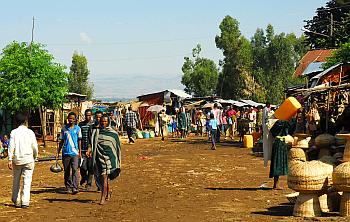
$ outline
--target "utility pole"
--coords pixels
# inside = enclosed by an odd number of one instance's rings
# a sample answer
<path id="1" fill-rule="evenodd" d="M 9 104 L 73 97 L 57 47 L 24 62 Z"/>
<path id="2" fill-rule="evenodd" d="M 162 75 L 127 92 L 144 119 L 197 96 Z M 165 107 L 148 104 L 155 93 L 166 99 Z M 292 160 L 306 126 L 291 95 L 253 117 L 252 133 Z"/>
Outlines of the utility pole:
<path id="1" fill-rule="evenodd" d="M 34 15 L 32 21 L 32 26 L 31 39 L 30 46 L 29 44 L 30 50 L 30 54 L 31 56 L 32 49 L 32 45 L 34 37 L 34 30 L 35 22 Z"/>
<path id="2" fill-rule="evenodd" d="M 33 15 L 32 22 L 32 30 L 31 41 L 31 45 L 33 42 L 34 34 L 34 30 L 35 20 Z"/>
<path id="3" fill-rule="evenodd" d="M 330 35 L 332 38 L 333 34 L 333 28 L 334 24 L 333 26 L 334 21 L 333 20 L 333 15 L 331 11 L 330 16 L 330 23 L 331 21 L 330 26 Z"/>

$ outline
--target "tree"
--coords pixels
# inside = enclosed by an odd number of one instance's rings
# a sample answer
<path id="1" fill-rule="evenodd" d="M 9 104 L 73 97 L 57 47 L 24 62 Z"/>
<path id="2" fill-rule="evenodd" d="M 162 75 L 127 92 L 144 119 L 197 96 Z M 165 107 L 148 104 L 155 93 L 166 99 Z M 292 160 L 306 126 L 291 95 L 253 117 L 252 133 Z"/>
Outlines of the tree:
<path id="1" fill-rule="evenodd" d="M 64 66 L 54 62 L 54 57 L 46 50 L 42 44 L 36 43 L 29 44 L 25 43 L 12 42 L 3 49 L 2 56 L 0 60 L 0 108 L 14 112 L 19 111 L 28 111 L 31 109 L 36 109 L 43 106 L 51 108 L 57 108 L 61 106 L 67 92 L 67 74 Z"/>
<path id="2" fill-rule="evenodd" d="M 46 107 L 55 109 L 61 107 L 68 90 L 67 81 L 68 74 L 64 71 L 66 67 L 54 62 L 54 57 L 46 50 L 42 44 L 36 43 L 29 44 L 25 43 L 12 42 L 3 49 L 2 57 L 0 60 L 0 108 L 7 110 L 13 113 L 18 111 L 30 113 L 28 111 L 39 109 L 42 127 L 44 142 L 44 146 L 46 146 L 45 140 L 46 136 Z"/>
<path id="3" fill-rule="evenodd" d="M 188 57 L 184 57 L 184 63 L 182 67 L 183 76 L 181 82 L 186 87 L 185 91 L 196 96 L 210 96 L 214 94 L 217 85 L 218 77 L 218 69 L 215 63 L 211 60 L 206 58 L 200 57 L 201 47 L 199 44 L 192 51 L 192 59 Z"/>
<path id="4" fill-rule="evenodd" d="M 335 50 L 330 57 L 326 58 L 326 62 L 324 65 L 324 67 L 325 69 L 330 67 L 338 63 L 341 63 L 350 62 L 350 41 L 347 43 L 345 43 L 341 45 L 339 49 Z"/>
<path id="5" fill-rule="evenodd" d="M 253 57 L 252 75 L 263 90 L 254 96 L 258 101 L 263 102 L 267 100 L 273 103 L 278 104 L 283 100 L 285 87 L 301 82 L 298 79 L 291 77 L 298 62 L 307 50 L 307 48 L 303 43 L 304 37 L 297 38 L 293 33 L 287 35 L 283 33 L 276 35 L 273 27 L 270 23 L 266 29 L 266 37 L 262 29 L 258 29 L 252 38 L 251 42 Z"/>
<path id="6" fill-rule="evenodd" d="M 348 0 L 338 1 L 340 0 L 331 0 L 327 2 L 325 7 L 321 7 L 316 9 L 316 14 L 311 20 L 305 20 L 306 24 L 304 27 L 307 31 L 303 32 L 306 36 L 306 43 L 313 48 L 335 48 L 339 47 L 342 43 L 346 43 L 350 37 L 350 29 L 349 25 L 350 17 L 350 1 Z"/>
<path id="7" fill-rule="evenodd" d="M 217 48 L 221 49 L 223 51 L 224 59 L 222 63 L 223 69 L 219 77 L 218 91 L 220 95 L 224 98 L 232 98 L 236 99 L 245 98 L 251 96 L 246 94 L 248 86 L 247 78 L 250 73 L 251 68 L 252 64 L 252 56 L 250 43 L 245 37 L 241 35 L 239 28 L 239 22 L 235 19 L 229 16 L 226 16 L 221 23 L 219 27 L 221 31 L 220 36 L 216 36 L 215 40 Z"/>
<path id="8" fill-rule="evenodd" d="M 72 64 L 70 68 L 69 79 L 69 91 L 81 94 L 86 94 L 88 99 L 92 99 L 91 98 L 93 94 L 93 84 L 89 82 L 89 74 L 90 74 L 89 70 L 87 66 L 87 60 L 85 56 L 81 54 L 80 56 L 77 52 L 74 52 L 73 56 L 72 57 Z"/>

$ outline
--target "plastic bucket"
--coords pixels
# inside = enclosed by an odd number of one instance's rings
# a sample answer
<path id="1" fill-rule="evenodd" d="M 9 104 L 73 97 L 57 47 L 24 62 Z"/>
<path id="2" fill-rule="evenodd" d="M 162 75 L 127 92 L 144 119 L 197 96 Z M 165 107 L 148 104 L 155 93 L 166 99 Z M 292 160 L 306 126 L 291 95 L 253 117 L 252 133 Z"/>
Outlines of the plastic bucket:
<path id="1" fill-rule="evenodd" d="M 276 111 L 274 114 L 275 117 L 280 120 L 288 120 L 292 118 L 297 112 L 301 107 L 301 105 L 296 98 L 292 97 L 290 97 L 286 99 Z"/>
<path id="2" fill-rule="evenodd" d="M 150 138 L 150 133 L 148 132 L 143 132 L 143 138 L 147 139 Z"/>
<path id="3" fill-rule="evenodd" d="M 150 131 L 150 138 L 155 138 L 155 132 L 154 131 Z"/>
<path id="4" fill-rule="evenodd" d="M 142 131 L 137 131 L 136 135 L 138 139 L 142 139 L 143 138 L 143 134 Z"/>
<path id="5" fill-rule="evenodd" d="M 251 135 L 244 135 L 243 140 L 243 144 L 244 148 L 253 148 L 253 136 Z"/>

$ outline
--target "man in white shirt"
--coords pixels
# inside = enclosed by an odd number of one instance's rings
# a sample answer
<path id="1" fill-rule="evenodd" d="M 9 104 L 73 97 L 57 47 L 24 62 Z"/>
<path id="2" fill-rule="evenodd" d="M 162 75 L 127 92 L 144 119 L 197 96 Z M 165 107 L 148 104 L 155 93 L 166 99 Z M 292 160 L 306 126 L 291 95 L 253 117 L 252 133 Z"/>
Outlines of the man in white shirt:
<path id="1" fill-rule="evenodd" d="M 36 139 L 34 132 L 26 127 L 25 124 L 27 119 L 26 115 L 20 113 L 16 115 L 16 120 L 19 125 L 19 127 L 11 131 L 9 150 L 9 157 L 8 168 L 13 171 L 13 178 L 12 201 L 16 207 L 20 207 L 25 208 L 29 207 L 30 199 L 30 192 L 35 159 L 38 154 L 38 147 Z M 20 182 L 22 176 L 23 178 L 22 199 L 20 192 Z"/>

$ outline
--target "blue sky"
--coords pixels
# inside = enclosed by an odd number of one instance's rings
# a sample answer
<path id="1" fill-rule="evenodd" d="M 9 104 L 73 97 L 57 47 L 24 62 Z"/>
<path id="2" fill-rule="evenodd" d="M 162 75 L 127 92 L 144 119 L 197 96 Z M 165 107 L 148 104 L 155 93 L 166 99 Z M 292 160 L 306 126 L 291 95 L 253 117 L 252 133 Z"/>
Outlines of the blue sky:
<path id="1" fill-rule="evenodd" d="M 222 58 L 222 52 L 216 48 L 214 39 L 219 33 L 219 24 L 226 15 L 230 15 L 239 21 L 242 34 L 249 38 L 253 35 L 257 28 L 265 28 L 270 22 L 274 27 L 276 33 L 284 32 L 288 33 L 293 32 L 300 36 L 304 19 L 311 19 L 315 14 L 316 8 L 326 5 L 327 0 L 295 0 L 291 1 L 273 0 L 264 1 L 258 0 L 247 1 L 229 0 L 219 0 L 215 1 L 203 0 L 178 0 L 174 1 L 158 0 L 139 1 L 133 0 L 124 1 L 114 0 L 104 1 L 80 0 L 70 1 L 66 0 L 54 1 L 35 0 L 27 1 L 12 0 L 2 2 L 0 12 L 0 47 L 4 48 L 10 41 L 30 41 L 32 17 L 35 16 L 35 28 L 34 41 L 44 43 L 59 63 L 70 66 L 73 52 L 83 53 L 88 58 L 90 73 L 90 80 L 95 84 L 95 96 L 99 98 L 104 97 L 131 98 L 143 94 L 165 89 L 184 89 L 180 82 L 182 73 L 181 68 L 184 56 L 189 56 L 192 49 L 198 43 L 202 45 L 202 56 L 212 59 L 216 62 Z"/>

